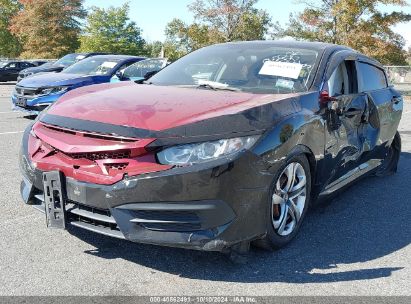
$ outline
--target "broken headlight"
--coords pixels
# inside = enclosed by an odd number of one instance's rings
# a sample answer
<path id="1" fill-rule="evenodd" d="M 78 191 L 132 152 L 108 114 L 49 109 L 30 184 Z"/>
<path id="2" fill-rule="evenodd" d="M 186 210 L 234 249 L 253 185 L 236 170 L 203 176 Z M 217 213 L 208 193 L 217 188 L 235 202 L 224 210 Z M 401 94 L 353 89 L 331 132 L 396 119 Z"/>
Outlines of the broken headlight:
<path id="1" fill-rule="evenodd" d="M 162 151 L 157 154 L 158 161 L 162 164 L 183 166 L 201 163 L 232 155 L 244 150 L 249 149 L 255 144 L 259 137 L 260 136 L 251 136 L 247 137 L 243 137 L 219 140 L 215 141 L 181 145 L 168 148 Z"/>

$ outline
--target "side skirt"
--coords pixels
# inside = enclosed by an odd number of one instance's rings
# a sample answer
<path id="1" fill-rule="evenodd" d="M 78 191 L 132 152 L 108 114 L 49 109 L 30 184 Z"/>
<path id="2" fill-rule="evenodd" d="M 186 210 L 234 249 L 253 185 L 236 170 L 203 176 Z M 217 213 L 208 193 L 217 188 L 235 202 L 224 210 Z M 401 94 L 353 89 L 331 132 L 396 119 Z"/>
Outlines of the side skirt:
<path id="1" fill-rule="evenodd" d="M 320 193 L 319 198 L 331 195 L 335 192 L 348 185 L 357 179 L 375 169 L 381 165 L 381 160 L 372 159 L 364 163 L 350 171 L 329 185 Z"/>

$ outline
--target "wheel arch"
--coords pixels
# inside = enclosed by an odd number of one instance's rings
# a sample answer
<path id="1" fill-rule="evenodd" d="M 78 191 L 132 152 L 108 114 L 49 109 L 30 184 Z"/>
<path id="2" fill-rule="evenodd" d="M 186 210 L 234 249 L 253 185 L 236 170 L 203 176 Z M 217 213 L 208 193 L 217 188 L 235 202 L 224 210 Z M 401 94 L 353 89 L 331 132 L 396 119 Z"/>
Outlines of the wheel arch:
<path id="1" fill-rule="evenodd" d="M 305 155 L 310 165 L 310 172 L 312 180 L 312 194 L 317 196 L 317 184 L 321 183 L 321 161 L 324 157 L 325 145 L 325 124 L 323 118 L 315 113 L 306 109 L 302 111 L 286 117 L 275 125 L 271 130 L 266 133 L 260 143 L 255 147 L 254 152 L 262 157 L 264 161 L 270 164 L 275 171 L 279 164 L 292 153 L 299 153 Z"/>

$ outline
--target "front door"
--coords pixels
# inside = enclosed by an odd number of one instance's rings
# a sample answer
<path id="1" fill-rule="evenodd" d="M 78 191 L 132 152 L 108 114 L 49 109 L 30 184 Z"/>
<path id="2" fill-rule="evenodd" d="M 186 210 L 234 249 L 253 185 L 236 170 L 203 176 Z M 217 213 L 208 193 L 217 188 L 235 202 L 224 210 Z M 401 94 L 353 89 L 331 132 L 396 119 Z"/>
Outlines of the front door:
<path id="1" fill-rule="evenodd" d="M 326 84 L 329 94 L 332 99 L 329 103 L 326 113 L 326 119 L 327 123 L 325 155 L 329 162 L 328 171 L 326 175 L 329 177 L 327 183 L 329 185 L 344 179 L 360 165 L 362 154 L 364 150 L 364 144 L 366 136 L 368 103 L 368 97 L 366 93 L 359 92 L 358 87 L 356 64 L 356 60 L 342 60 L 329 77 Z"/>

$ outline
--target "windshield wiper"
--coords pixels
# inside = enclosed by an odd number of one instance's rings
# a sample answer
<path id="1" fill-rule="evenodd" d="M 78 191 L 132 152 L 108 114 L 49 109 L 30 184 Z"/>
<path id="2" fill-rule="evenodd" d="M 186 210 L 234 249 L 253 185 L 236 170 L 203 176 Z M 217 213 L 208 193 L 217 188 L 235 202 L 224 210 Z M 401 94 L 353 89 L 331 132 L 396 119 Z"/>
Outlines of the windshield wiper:
<path id="1" fill-rule="evenodd" d="M 211 89 L 216 91 L 221 90 L 229 91 L 233 91 L 237 92 L 241 91 L 241 90 L 237 88 L 231 87 L 229 85 L 222 83 L 204 80 L 200 80 L 198 83 L 197 89 L 198 88 L 206 88 Z"/>

